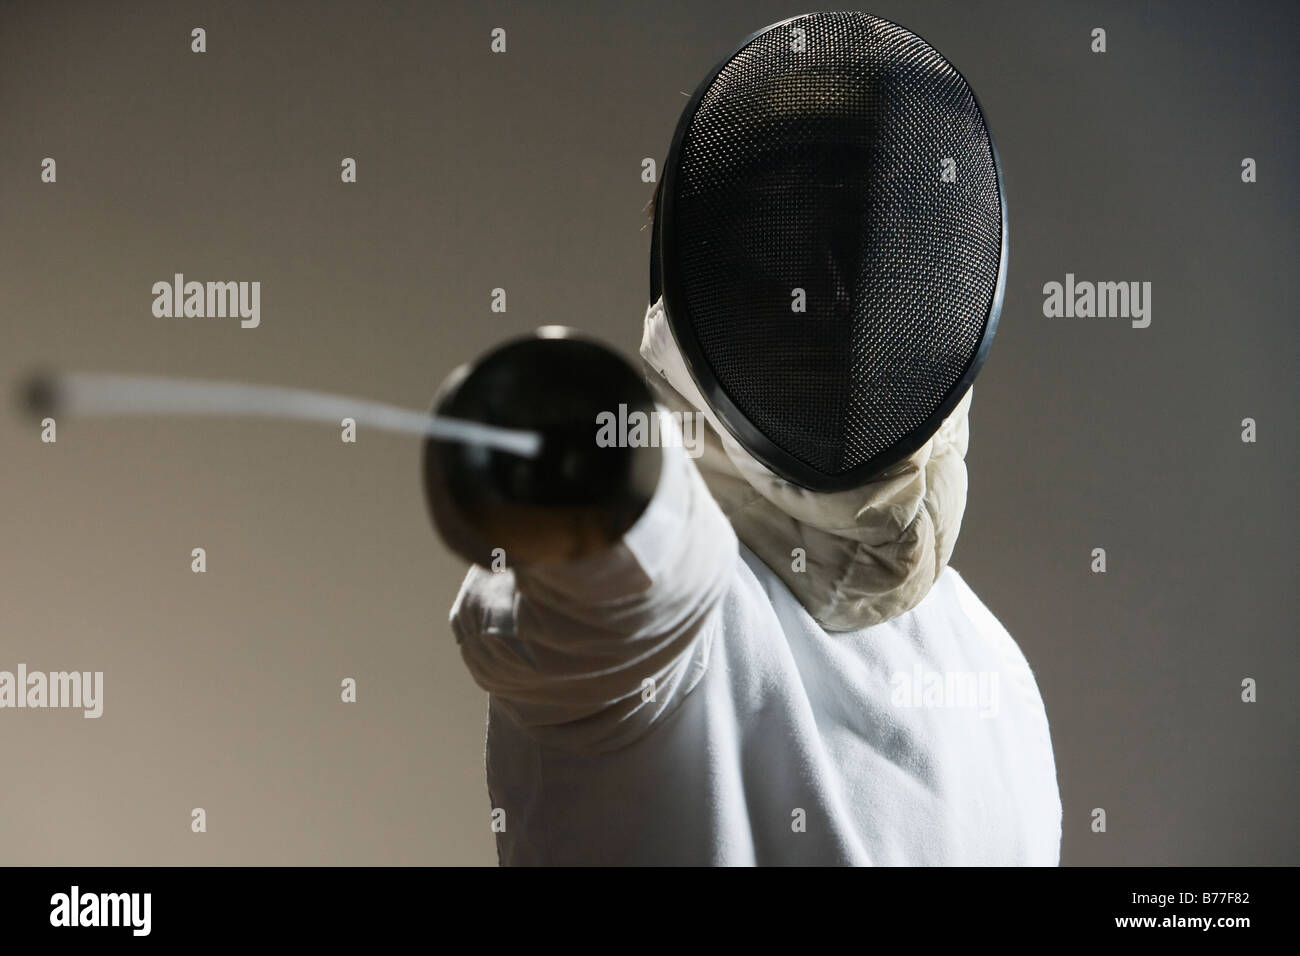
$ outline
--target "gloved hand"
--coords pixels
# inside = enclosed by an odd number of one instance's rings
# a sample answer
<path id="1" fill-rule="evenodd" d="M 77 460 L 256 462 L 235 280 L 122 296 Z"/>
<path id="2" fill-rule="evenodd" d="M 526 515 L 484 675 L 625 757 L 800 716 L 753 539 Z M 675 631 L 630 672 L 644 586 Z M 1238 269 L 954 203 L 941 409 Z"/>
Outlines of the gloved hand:
<path id="1" fill-rule="evenodd" d="M 427 439 L 423 452 L 423 485 L 434 524 L 449 548 L 469 560 L 491 568 L 495 549 L 503 549 L 506 565 L 565 562 L 596 554 L 618 542 L 645 509 L 658 483 L 662 455 L 660 447 L 600 447 L 597 442 L 599 413 L 639 412 L 654 415 L 654 401 L 641 375 L 616 353 L 567 329 L 548 327 L 534 335 L 503 344 L 476 362 L 453 371 L 434 402 L 435 414 L 542 434 L 540 455 L 531 459 L 473 444 Z"/>

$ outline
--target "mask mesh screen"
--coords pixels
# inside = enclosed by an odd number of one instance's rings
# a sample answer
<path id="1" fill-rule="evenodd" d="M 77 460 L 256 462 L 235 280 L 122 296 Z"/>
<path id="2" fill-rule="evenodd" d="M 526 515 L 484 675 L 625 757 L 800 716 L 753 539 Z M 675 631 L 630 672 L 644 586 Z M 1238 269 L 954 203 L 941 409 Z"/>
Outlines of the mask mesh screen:
<path id="1" fill-rule="evenodd" d="M 980 344 L 998 280 L 1002 218 L 997 176 L 988 132 L 969 86 L 944 58 L 921 39 L 895 24 L 855 12 L 805 16 L 762 33 L 730 60 L 700 100 L 681 141 L 667 243 L 672 245 L 672 276 L 685 311 L 672 319 L 694 336 L 712 377 L 752 425 L 783 451 L 824 475 L 838 475 L 875 458 L 927 420 L 962 377 Z"/>

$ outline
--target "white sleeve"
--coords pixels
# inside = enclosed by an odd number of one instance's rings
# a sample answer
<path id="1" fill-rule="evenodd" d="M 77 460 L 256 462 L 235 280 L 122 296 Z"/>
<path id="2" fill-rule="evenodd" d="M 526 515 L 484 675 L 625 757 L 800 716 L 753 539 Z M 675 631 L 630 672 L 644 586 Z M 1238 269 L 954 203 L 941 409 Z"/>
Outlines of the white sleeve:
<path id="1" fill-rule="evenodd" d="M 496 573 L 474 566 L 451 611 L 451 623 L 463 657 L 476 683 L 493 696 L 495 706 L 535 740 L 566 749 L 595 753 L 627 745 L 672 711 L 700 680 L 706 667 L 717 609 L 737 564 L 736 534 L 681 447 L 663 447 L 663 466 L 658 486 L 644 513 L 618 544 L 606 552 L 577 562 Z"/>

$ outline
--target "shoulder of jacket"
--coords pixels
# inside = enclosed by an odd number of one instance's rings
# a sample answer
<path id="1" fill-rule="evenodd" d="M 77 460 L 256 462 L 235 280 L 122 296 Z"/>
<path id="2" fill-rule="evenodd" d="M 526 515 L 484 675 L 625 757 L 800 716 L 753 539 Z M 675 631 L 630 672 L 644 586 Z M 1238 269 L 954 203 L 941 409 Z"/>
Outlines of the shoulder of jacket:
<path id="1" fill-rule="evenodd" d="M 952 596 L 961 608 L 972 621 L 981 627 L 1000 632 L 1005 632 L 1003 625 L 987 607 L 955 568 L 951 566 L 946 567 L 938 583 L 950 589 Z"/>
<path id="2" fill-rule="evenodd" d="M 1014 669 L 1032 673 L 1029 663 L 1021 647 L 1001 622 L 983 602 L 955 569 L 950 566 L 945 570 L 941 580 L 946 579 L 954 597 L 965 615 L 984 637 L 996 647 L 1006 663 Z"/>

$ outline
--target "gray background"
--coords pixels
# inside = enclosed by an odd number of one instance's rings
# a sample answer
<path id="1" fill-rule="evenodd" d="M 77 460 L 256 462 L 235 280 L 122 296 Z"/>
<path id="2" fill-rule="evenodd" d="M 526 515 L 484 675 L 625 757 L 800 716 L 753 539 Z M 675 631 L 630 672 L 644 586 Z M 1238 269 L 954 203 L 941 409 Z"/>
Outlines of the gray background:
<path id="1" fill-rule="evenodd" d="M 1296 5 L 1289 3 L 879 3 L 869 8 L 922 34 L 966 74 L 984 103 L 1006 169 L 1012 263 L 1001 332 L 973 399 L 970 503 L 954 563 L 1021 644 L 1038 676 L 1052 726 L 1064 806 L 1063 863 L 1297 864 L 1295 506 L 1297 380 Z M 33 364 L 245 380 L 339 391 L 423 408 L 447 370 L 507 337 L 550 322 L 581 326 L 634 355 L 647 291 L 641 158 L 662 159 L 687 90 L 746 33 L 804 9 L 770 2 L 598 4 L 26 3 L 0 7 L 0 382 L 6 390 Z M 445 620 L 464 569 L 433 537 L 419 492 L 417 441 L 364 433 L 353 447 L 334 428 L 258 422 L 61 422 L 55 446 L 7 411 L 0 419 L 0 668 L 104 670 L 106 714 L 96 722 L 69 711 L 0 711 L 0 864 L 494 863 L 482 762 L 486 699 L 465 674 Z M 262 324 L 152 317 L 150 285 L 180 270 L 196 280 L 261 280 Z M 1042 317 L 1042 283 L 1078 278 L 1153 282 L 1153 323 Z M 359 183 L 339 183 L 343 156 L 359 160 Z M 338 702 L 342 677 L 359 680 L 357 704 Z M 489 54 L 489 31 L 508 29 L 508 53 Z M 1108 29 L 1109 53 L 1089 52 L 1092 27 Z M 508 289 L 509 313 L 489 312 L 492 287 Z M 1240 182 L 1241 157 L 1258 159 L 1259 183 Z M 208 29 L 208 53 L 190 53 L 191 27 Z M 1089 573 L 1092 548 L 1107 548 L 1109 573 Z M 1245 676 L 1259 680 L 1259 703 L 1238 701 Z M 208 833 L 190 833 L 190 808 L 207 809 Z M 1107 809 L 1109 833 L 1090 833 L 1091 808 Z M 1244 416 L 1258 419 L 1258 444 L 1239 441 Z M 208 574 L 189 571 L 194 546 L 208 549 Z M 57 158 L 58 183 L 39 182 L 44 156 Z"/>

